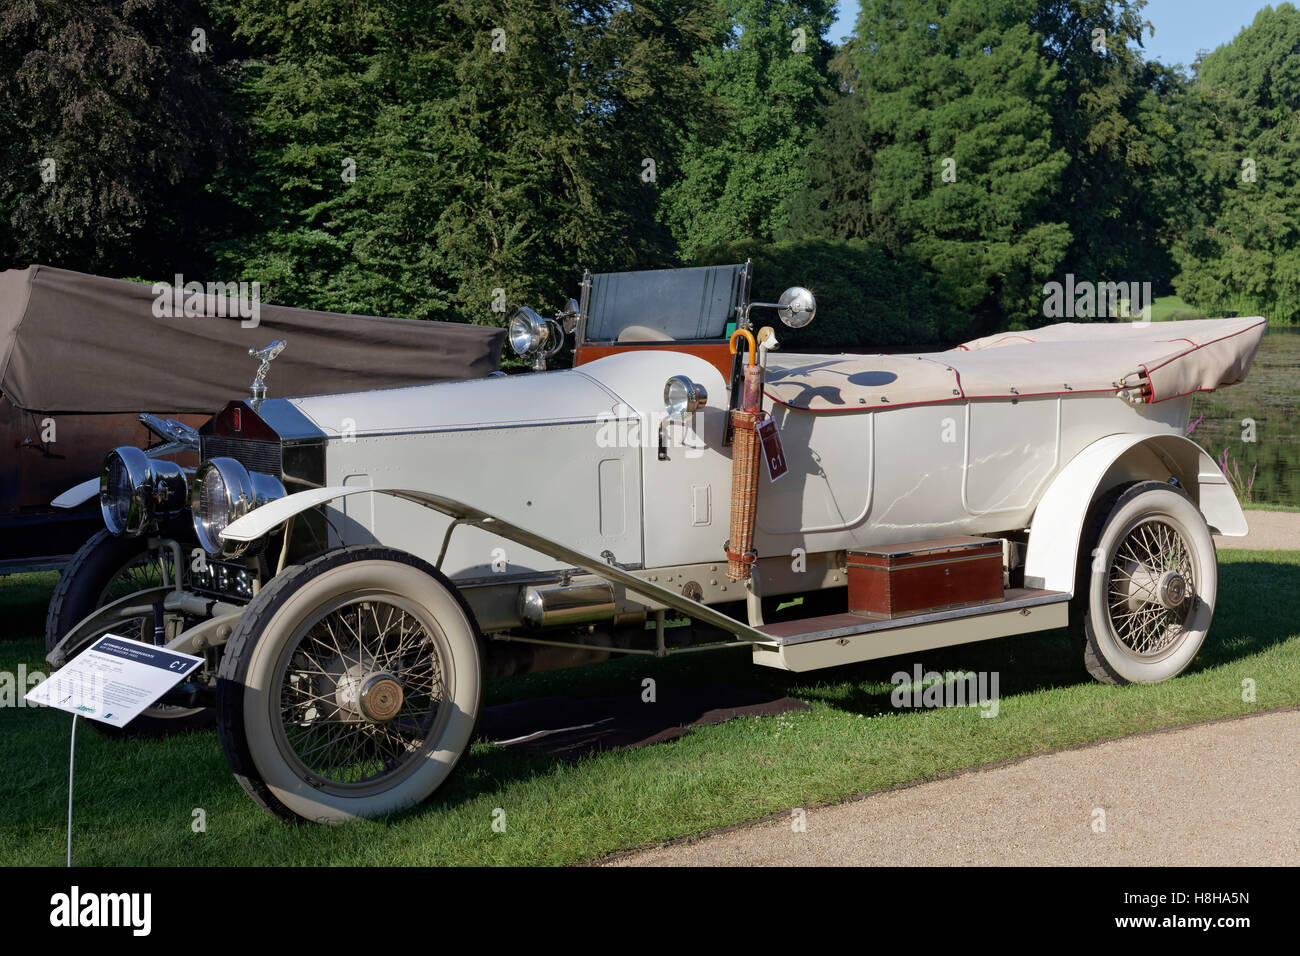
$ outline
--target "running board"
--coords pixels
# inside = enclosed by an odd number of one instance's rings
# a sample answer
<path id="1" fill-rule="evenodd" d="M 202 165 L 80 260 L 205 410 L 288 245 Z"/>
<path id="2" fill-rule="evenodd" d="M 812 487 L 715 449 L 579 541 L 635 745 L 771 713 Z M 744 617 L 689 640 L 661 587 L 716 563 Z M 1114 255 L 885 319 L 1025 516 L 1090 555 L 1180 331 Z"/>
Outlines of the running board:
<path id="1" fill-rule="evenodd" d="M 1037 589 L 1008 589 L 1002 602 L 936 611 L 904 618 L 881 619 L 862 613 L 849 612 L 757 627 L 771 642 L 753 645 L 753 663 L 798 672 L 859 662 L 995 638 L 1067 626 L 1069 593 Z"/>

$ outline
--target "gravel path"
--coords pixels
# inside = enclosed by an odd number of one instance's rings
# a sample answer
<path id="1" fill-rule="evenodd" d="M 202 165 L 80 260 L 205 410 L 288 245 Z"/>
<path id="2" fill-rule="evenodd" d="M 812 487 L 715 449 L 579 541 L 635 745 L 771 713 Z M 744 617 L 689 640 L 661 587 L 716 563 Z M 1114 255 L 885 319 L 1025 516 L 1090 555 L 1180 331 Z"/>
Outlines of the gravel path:
<path id="1" fill-rule="evenodd" d="M 1300 550 L 1300 512 L 1283 512 L 1247 510 L 1245 514 L 1249 528 L 1249 534 L 1241 538 L 1215 536 L 1214 540 L 1218 548 L 1241 548 L 1253 550 Z"/>
<path id="2" fill-rule="evenodd" d="M 874 795 L 837 806 L 807 811 L 804 832 L 794 831 L 792 818 L 734 829 L 696 841 L 620 856 L 605 865 L 1157 865 L 1300 865 L 1300 787 L 1294 772 L 1300 764 L 1300 711 L 1290 710 L 1130 737 L 1089 747 L 1055 753 Z M 1256 550 L 1300 550 L 1300 513 L 1248 510 L 1249 534 L 1243 538 L 1215 537 L 1217 547 Z M 1097 810 L 1104 811 L 1104 831 L 1094 832 Z"/>
<path id="3" fill-rule="evenodd" d="M 1298 865 L 1300 855 L 1300 710 L 1292 709 L 1123 738 L 1098 745 L 1052 753 L 806 812 L 804 832 L 796 832 L 790 818 L 731 830 L 698 841 L 639 852 L 607 861 L 611 865 L 1159 865 Z"/>

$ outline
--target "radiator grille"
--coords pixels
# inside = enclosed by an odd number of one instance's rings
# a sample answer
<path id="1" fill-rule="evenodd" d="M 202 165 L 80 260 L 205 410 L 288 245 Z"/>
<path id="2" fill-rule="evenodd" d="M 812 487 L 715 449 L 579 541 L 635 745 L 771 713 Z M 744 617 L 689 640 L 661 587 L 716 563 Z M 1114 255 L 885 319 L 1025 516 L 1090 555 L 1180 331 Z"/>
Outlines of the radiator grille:
<path id="1" fill-rule="evenodd" d="M 202 456 L 204 460 L 216 457 L 227 457 L 235 459 L 251 471 L 261 472 L 278 478 L 282 477 L 281 445 L 277 442 L 261 441 L 231 438 L 222 436 L 203 436 L 202 441 Z"/>

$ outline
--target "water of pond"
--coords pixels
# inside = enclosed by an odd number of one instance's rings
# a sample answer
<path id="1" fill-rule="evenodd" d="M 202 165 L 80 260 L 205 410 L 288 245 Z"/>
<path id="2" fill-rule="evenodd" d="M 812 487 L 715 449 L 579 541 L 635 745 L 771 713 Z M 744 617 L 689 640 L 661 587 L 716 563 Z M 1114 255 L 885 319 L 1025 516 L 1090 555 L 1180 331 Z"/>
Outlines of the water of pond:
<path id="1" fill-rule="evenodd" d="M 1219 460 L 1227 450 L 1229 468 L 1239 472 L 1243 485 L 1257 468 L 1249 499 L 1258 503 L 1300 506 L 1300 327 L 1276 327 L 1268 329 L 1245 382 L 1192 398 L 1191 422 L 1201 419 L 1189 436 Z M 1250 438 L 1248 419 L 1254 421 L 1254 442 Z"/>

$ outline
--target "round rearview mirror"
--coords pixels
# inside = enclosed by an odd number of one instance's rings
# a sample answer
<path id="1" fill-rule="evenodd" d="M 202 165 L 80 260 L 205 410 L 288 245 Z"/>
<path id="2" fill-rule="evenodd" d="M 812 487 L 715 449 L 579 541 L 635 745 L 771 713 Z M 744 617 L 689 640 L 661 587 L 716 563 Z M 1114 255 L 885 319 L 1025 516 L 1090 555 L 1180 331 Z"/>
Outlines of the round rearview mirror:
<path id="1" fill-rule="evenodd" d="M 811 322 L 816 312 L 816 301 L 812 292 L 804 287 L 789 287 L 781 294 L 777 311 L 779 317 L 783 323 L 792 328 L 802 328 Z"/>
<path id="2" fill-rule="evenodd" d="M 707 403 L 707 393 L 704 386 L 695 383 L 683 374 L 668 378 L 664 391 L 664 400 L 668 417 L 679 420 L 695 412 L 700 407 Z"/>
<path id="3" fill-rule="evenodd" d="M 571 334 L 575 331 L 580 318 L 580 305 L 575 299 L 569 298 L 566 302 L 564 308 L 555 318 L 559 322 L 562 332 Z"/>
<path id="4" fill-rule="evenodd" d="M 533 310 L 527 307 L 520 307 L 510 321 L 508 328 L 508 338 L 511 349 L 519 356 L 527 355 L 540 347 L 546 336 L 545 320 Z"/>

